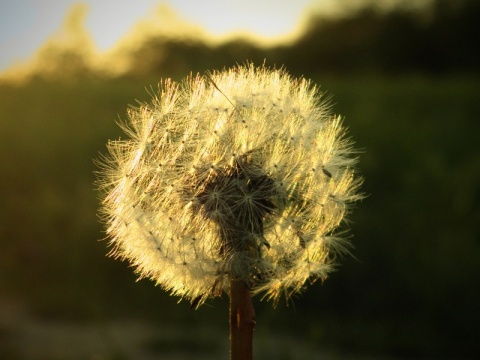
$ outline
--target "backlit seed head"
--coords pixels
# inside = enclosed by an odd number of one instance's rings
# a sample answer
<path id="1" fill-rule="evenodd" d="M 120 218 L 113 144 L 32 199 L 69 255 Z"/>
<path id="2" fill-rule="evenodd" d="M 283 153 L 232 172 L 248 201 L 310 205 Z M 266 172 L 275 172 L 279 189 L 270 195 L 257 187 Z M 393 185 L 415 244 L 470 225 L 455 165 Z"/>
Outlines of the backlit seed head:
<path id="1" fill-rule="evenodd" d="M 163 82 L 159 94 L 151 102 L 129 110 L 129 123 L 123 126 L 130 139 L 108 142 L 110 155 L 104 161 L 99 181 L 103 196 L 102 209 L 112 247 L 112 255 L 129 260 L 140 276 L 151 278 L 174 294 L 188 298 L 198 306 L 210 296 L 218 296 L 229 287 L 228 278 L 243 279 L 255 294 L 260 293 L 275 300 L 283 293 L 288 296 L 302 289 L 306 280 L 324 279 L 333 268 L 336 254 L 346 251 L 346 240 L 336 235 L 336 230 L 345 218 L 350 204 L 362 197 L 357 192 L 362 179 L 354 174 L 355 159 L 351 141 L 345 138 L 340 118 L 331 115 L 316 89 L 309 81 L 293 79 L 283 71 L 247 65 L 205 76 L 190 77 L 180 84 L 167 80 Z"/>

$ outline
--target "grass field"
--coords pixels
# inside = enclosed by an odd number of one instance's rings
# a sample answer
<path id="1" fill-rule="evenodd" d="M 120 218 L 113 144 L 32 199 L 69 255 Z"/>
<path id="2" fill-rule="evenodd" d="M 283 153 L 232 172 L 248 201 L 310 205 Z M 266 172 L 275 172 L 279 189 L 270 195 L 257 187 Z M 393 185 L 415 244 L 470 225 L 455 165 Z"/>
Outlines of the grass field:
<path id="1" fill-rule="evenodd" d="M 323 77 L 319 74 L 315 80 L 331 99 L 333 111 L 343 115 L 357 146 L 362 150 L 359 169 L 366 179 L 363 191 L 369 195 L 352 215 L 352 226 L 355 259 L 345 259 L 344 264 L 325 284 L 315 284 L 289 306 L 281 304 L 274 310 L 269 303 L 257 302 L 256 353 L 276 359 L 314 359 L 320 354 L 333 358 L 356 357 L 471 357 L 479 350 L 478 335 L 480 288 L 480 152 L 479 148 L 480 78 L 466 76 L 431 78 L 415 75 L 399 77 Z M 97 216 L 98 202 L 93 183 L 95 166 L 92 160 L 104 152 L 107 140 L 123 136 L 115 121 L 126 118 L 126 105 L 149 99 L 150 86 L 156 89 L 158 79 L 85 79 L 70 83 L 33 80 L 23 85 L 0 84 L 0 331 L 0 354 L 13 359 L 65 359 L 54 350 L 58 348 L 73 348 L 76 340 L 84 358 L 133 359 L 132 351 L 145 351 L 162 358 L 189 358 L 192 354 L 180 353 L 181 348 L 194 347 L 207 358 L 225 358 L 227 349 L 227 299 L 216 300 L 197 311 L 189 311 L 189 304 L 170 297 L 148 280 L 137 282 L 128 265 L 106 257 L 108 250 Z M 118 332 L 135 332 L 139 323 L 138 333 L 146 332 L 145 339 L 133 340 L 133 350 L 122 350 L 123 343 Z M 116 339 L 88 350 L 89 338 L 99 330 L 105 338 Z M 58 339 L 59 343 L 50 345 L 41 339 Z"/>

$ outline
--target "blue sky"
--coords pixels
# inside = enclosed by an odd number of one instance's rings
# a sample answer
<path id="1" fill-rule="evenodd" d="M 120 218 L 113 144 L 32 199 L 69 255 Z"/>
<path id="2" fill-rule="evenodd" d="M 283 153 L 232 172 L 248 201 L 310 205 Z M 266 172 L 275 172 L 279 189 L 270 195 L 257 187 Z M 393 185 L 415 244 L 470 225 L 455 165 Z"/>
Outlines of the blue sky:
<path id="1" fill-rule="evenodd" d="M 266 37 L 287 34 L 296 27 L 308 8 L 321 5 L 327 10 L 333 0 L 187 0 L 86 0 L 82 1 L 70 0 L 1 0 L 0 5 L 0 72 L 15 63 L 26 60 L 53 34 L 60 29 L 66 14 L 71 6 L 80 2 L 87 4 L 89 9 L 86 21 L 86 27 L 92 35 L 96 44 L 101 51 L 108 49 L 127 33 L 137 21 L 148 18 L 149 14 L 161 4 L 169 4 L 184 19 L 201 26 L 214 35 L 222 35 L 235 31 L 246 31 Z"/>

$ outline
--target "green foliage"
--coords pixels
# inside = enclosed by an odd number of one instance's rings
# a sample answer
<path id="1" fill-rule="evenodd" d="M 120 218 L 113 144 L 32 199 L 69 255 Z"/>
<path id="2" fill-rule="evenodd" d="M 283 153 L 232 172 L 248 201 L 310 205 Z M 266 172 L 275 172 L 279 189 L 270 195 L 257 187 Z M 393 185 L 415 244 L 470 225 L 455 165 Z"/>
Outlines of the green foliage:
<path id="1" fill-rule="evenodd" d="M 0 242 L 0 299 L 21 299 L 41 317 L 84 320 L 122 316 L 188 322 L 224 323 L 227 301 L 212 301 L 216 309 L 206 308 L 192 313 L 150 282 L 136 280 L 127 265 L 106 257 L 108 249 L 96 215 L 99 205 L 93 185 L 95 166 L 92 160 L 106 151 L 106 141 L 123 136 L 115 121 L 126 118 L 126 105 L 149 99 L 161 77 L 183 77 L 189 72 L 218 69 L 249 60 L 284 66 L 295 75 L 310 75 L 332 99 L 333 111 L 344 116 L 357 147 L 365 150 L 360 156 L 360 169 L 365 178 L 364 191 L 369 195 L 351 215 L 355 259 L 346 259 L 341 269 L 322 285 L 311 286 L 289 309 L 282 303 L 274 311 L 269 304 L 256 303 L 258 330 L 267 329 L 260 339 L 287 333 L 289 337 L 337 355 L 358 355 L 388 357 L 434 357 L 471 358 L 479 352 L 478 335 L 480 292 L 480 151 L 478 145 L 480 102 L 478 68 L 478 46 L 473 44 L 479 4 L 473 1 L 452 2 L 436 0 L 428 22 L 422 24 L 412 13 L 396 12 L 383 17 L 369 10 L 331 24 L 312 19 L 310 31 L 294 46 L 262 49 L 240 40 L 213 48 L 201 43 L 184 43 L 155 38 L 132 54 L 137 68 L 121 78 L 110 79 L 80 65 L 65 74 L 59 60 L 56 81 L 41 74 L 22 85 L 0 83 Z"/>
<path id="2" fill-rule="evenodd" d="M 357 338 L 360 331 L 340 337 L 360 344 L 358 350 L 365 349 L 368 343 L 375 348 L 383 348 L 392 356 L 431 356 L 435 353 L 454 356 L 466 356 L 475 349 L 475 324 L 478 319 L 477 302 L 480 297 L 477 285 L 480 275 L 477 265 L 480 261 L 480 210 L 479 206 L 480 186 L 480 154 L 477 136 L 479 129 L 476 115 L 480 110 L 480 103 L 475 89 L 479 84 L 478 79 L 457 78 L 431 79 L 419 77 L 403 77 L 386 80 L 379 78 L 350 79 L 346 81 L 324 82 L 325 88 L 335 94 L 335 110 L 344 114 L 358 145 L 366 149 L 360 160 L 365 178 L 364 190 L 370 195 L 353 215 L 354 242 L 359 263 L 349 265 L 339 273 L 340 281 L 334 279 L 326 285 L 333 287 L 332 300 L 343 296 L 350 298 L 329 306 L 335 306 L 358 320 L 367 338 Z M 380 334 L 378 343 L 371 342 Z M 352 291 L 352 284 L 356 284 L 356 290 Z M 371 336 L 371 332 L 383 332 Z"/>
<path id="3" fill-rule="evenodd" d="M 276 325 L 303 328 L 307 340 L 329 344 L 336 352 L 347 348 L 356 353 L 399 356 L 471 355 L 475 348 L 474 326 L 480 320 L 476 307 L 480 293 L 476 285 L 480 279 L 479 210 L 480 156 L 476 135 L 479 129 L 476 119 L 480 106 L 477 91 L 479 80 L 474 78 L 452 78 L 436 79 L 417 77 L 391 78 L 319 78 L 314 79 L 331 94 L 335 112 L 344 114 L 352 136 L 365 151 L 361 156 L 360 167 L 366 181 L 363 190 L 370 195 L 352 215 L 356 261 L 351 259 L 325 285 L 312 287 L 295 304 L 298 312 L 275 310 L 258 303 L 257 315 L 262 326 Z M 153 78 L 138 79 L 90 80 L 69 84 L 36 80 L 24 86 L 0 85 L 2 171 L 0 217 L 2 248 L 0 255 L 0 293 L 26 299 L 37 312 L 45 316 L 80 318 L 108 317 L 113 313 L 152 314 L 156 316 L 186 318 L 188 304 L 178 306 L 149 281 L 136 284 L 126 265 L 105 257 L 108 250 L 95 215 L 99 206 L 93 185 L 95 166 L 91 160 L 105 150 L 106 140 L 121 136 L 115 119 L 125 118 L 126 103 L 150 98 L 143 85 L 156 84 Z M 225 315 L 209 309 L 203 311 L 220 319 Z"/>
<path id="4" fill-rule="evenodd" d="M 308 20 L 305 33 L 293 44 L 289 46 L 278 45 L 267 49 L 261 48 L 246 40 L 236 39 L 219 46 L 212 46 L 199 40 L 182 41 L 177 39 L 159 37 L 150 39 L 139 46 L 130 57 L 134 66 L 131 71 L 137 75 L 158 74 L 180 75 L 193 71 L 203 71 L 233 66 L 248 60 L 260 63 L 265 60 L 268 65 L 284 65 L 292 74 L 314 76 L 318 73 L 327 74 L 353 74 L 362 73 L 391 74 L 425 73 L 439 75 L 453 72 L 460 73 L 479 73 L 480 53 L 475 37 L 480 9 L 479 2 L 475 0 L 454 1 L 436 0 L 430 6 L 417 11 L 409 11 L 400 7 L 386 13 L 380 11 L 374 7 L 367 7 L 342 18 L 329 19 L 313 13 Z"/>

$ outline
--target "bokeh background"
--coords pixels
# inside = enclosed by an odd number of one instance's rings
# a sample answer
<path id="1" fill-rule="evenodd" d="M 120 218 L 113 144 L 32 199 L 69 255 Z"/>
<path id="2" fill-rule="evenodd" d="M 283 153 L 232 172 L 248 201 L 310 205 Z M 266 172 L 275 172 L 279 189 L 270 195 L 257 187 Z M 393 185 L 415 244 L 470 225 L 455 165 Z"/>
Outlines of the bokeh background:
<path id="1" fill-rule="evenodd" d="M 2 71 L 0 82 L 0 359 L 225 359 L 228 353 L 228 297 L 212 300 L 197 311 L 189 310 L 189 303 L 170 296 L 149 280 L 137 280 L 128 264 L 106 256 L 109 250 L 97 214 L 99 202 L 94 183 L 96 169 L 93 159 L 106 152 L 106 140 L 124 137 L 115 121 L 126 118 L 127 105 L 148 100 L 161 78 L 180 79 L 192 72 L 220 69 L 247 61 L 272 66 L 284 66 L 292 75 L 309 77 L 329 96 L 334 112 L 342 115 L 361 153 L 359 169 L 365 177 L 363 190 L 368 196 L 351 215 L 355 258 L 344 258 L 341 268 L 324 283 L 315 283 L 291 302 L 280 302 L 277 307 L 255 298 L 257 321 L 253 350 L 257 359 L 399 359 L 430 358 L 473 359 L 480 354 L 480 49 L 478 41 L 480 2 L 473 0 L 432 0 L 413 7 L 411 0 L 380 8 L 377 2 L 351 2 L 351 10 L 327 16 L 319 11 L 309 11 L 295 36 L 269 43 L 249 35 L 217 39 L 185 23 L 174 31 L 172 27 L 136 27 L 108 52 L 98 54 L 85 24 L 89 11 L 81 5 L 71 8 L 60 31 L 46 41 L 28 61 Z M 158 14 L 166 24 L 173 14 L 164 8 Z"/>

